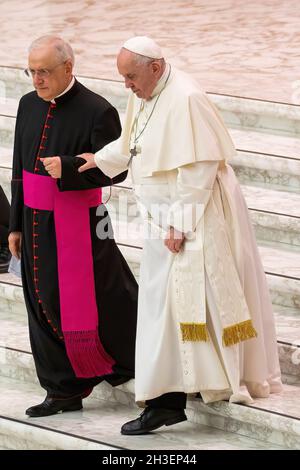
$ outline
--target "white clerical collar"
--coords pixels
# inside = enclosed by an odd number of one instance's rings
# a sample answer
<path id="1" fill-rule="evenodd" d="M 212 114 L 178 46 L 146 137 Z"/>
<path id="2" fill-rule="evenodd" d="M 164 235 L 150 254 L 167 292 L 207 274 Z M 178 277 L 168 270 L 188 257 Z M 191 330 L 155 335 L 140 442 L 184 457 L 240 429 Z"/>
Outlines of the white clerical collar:
<path id="1" fill-rule="evenodd" d="M 155 96 L 160 93 L 165 85 L 167 79 L 169 75 L 170 69 L 170 65 L 168 64 L 166 64 L 165 70 L 157 83 L 151 95 L 151 99 Z"/>
<path id="2" fill-rule="evenodd" d="M 51 100 L 52 103 L 55 103 L 55 99 L 60 97 L 69 91 L 73 86 L 75 82 L 75 77 L 73 76 L 71 81 L 65 90 L 60 94 Z"/>

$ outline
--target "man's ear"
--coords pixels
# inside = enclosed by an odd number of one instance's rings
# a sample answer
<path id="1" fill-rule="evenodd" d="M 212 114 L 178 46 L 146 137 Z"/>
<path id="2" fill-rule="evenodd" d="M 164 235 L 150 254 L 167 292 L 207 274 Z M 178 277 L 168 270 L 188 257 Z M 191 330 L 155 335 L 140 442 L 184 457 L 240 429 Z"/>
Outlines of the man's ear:
<path id="1" fill-rule="evenodd" d="M 158 73 L 161 71 L 161 64 L 159 62 L 155 61 L 154 60 L 151 64 L 152 69 L 153 73 L 157 74 Z"/>
<path id="2" fill-rule="evenodd" d="M 65 64 L 65 68 L 66 74 L 72 74 L 73 65 L 72 64 L 71 60 L 67 60 Z"/>

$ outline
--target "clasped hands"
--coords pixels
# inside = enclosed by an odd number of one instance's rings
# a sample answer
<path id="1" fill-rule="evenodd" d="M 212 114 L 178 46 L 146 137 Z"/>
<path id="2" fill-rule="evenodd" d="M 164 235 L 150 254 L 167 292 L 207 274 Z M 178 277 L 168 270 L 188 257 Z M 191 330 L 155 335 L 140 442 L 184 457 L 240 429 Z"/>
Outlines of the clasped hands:
<path id="1" fill-rule="evenodd" d="M 43 164 L 45 168 L 45 169 L 52 178 L 57 179 L 61 178 L 62 173 L 62 169 L 61 158 L 58 156 L 52 156 L 54 157 L 50 157 L 40 158 L 40 159 Z"/>

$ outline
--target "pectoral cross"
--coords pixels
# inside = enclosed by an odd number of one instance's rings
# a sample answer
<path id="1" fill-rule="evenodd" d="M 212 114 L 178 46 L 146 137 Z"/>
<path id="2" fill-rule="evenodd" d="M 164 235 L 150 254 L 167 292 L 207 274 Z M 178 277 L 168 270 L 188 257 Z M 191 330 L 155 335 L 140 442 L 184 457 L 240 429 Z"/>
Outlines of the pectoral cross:
<path id="1" fill-rule="evenodd" d="M 135 145 L 131 150 L 130 148 L 130 159 L 129 159 L 127 167 L 129 167 L 132 161 L 133 157 L 137 156 L 138 153 L 140 153 L 140 149 Z"/>

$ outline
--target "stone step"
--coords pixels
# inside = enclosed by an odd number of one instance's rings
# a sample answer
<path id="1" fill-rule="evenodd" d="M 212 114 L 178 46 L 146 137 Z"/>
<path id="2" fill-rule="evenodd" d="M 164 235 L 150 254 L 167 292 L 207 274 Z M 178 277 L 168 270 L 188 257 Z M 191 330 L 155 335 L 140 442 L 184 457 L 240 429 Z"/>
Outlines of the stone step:
<path id="1" fill-rule="evenodd" d="M 27 316 L 22 292 L 21 281 L 12 274 L 0 274 L 0 316 L 1 320 L 0 343 L 0 352 L 1 374 L 20 380 L 30 381 L 34 381 L 33 363 L 30 352 L 31 351 L 28 337 Z M 300 379 L 300 319 L 299 310 L 280 306 L 274 306 L 274 311 L 280 360 L 282 373 Z"/>
<path id="2" fill-rule="evenodd" d="M 11 170 L 12 168 L 13 152 L 12 147 L 4 147 L 0 146 L 0 168 L 2 169 L 6 169 Z"/>
<path id="3" fill-rule="evenodd" d="M 258 100 L 213 94 L 208 94 L 220 111 L 227 126 L 231 128 L 252 130 L 271 134 L 295 136 L 300 134 L 300 110 L 298 105 L 292 105 L 267 101 L 262 100 Z"/>
<path id="4" fill-rule="evenodd" d="M 250 210 L 251 219 L 255 232 L 258 243 L 269 241 L 276 242 L 278 247 L 285 247 L 294 250 L 300 250 L 300 194 L 292 193 L 285 191 L 272 190 L 268 185 L 263 186 L 253 186 L 242 184 L 241 187 L 246 200 L 247 205 Z"/>
<path id="5" fill-rule="evenodd" d="M 237 125 L 233 122 L 228 122 L 227 125 L 230 130 L 231 136 L 238 150 L 244 149 L 248 151 L 270 155 L 300 159 L 299 152 L 299 147 L 300 135 L 296 132 L 277 134 L 276 130 L 252 126 L 246 123 L 243 125 Z M 107 81 L 99 80 L 97 91 L 111 101 L 114 106 L 116 106 L 122 118 L 123 117 L 129 92 L 120 87 L 120 83 Z M 2 97 L 0 92 L 0 115 L 9 118 L 16 118 L 19 99 L 15 94 L 13 97 Z M 224 103 L 230 101 L 230 97 L 222 97 L 216 94 L 216 99 L 214 94 L 209 96 L 218 104 L 218 99 L 223 103 L 221 109 L 226 110 Z M 282 105 L 285 106 L 290 106 L 292 111 L 296 113 L 300 123 L 300 114 L 298 106 L 290 105 Z M 236 102 L 241 103 L 248 100 L 242 98 Z M 84 80 L 88 84 L 90 79 Z M 31 87 L 28 91 L 32 91 Z"/>
<path id="6" fill-rule="evenodd" d="M 228 124 L 228 128 L 237 150 L 244 151 L 255 154 L 260 154 L 292 159 L 300 161 L 299 149 L 300 151 L 300 135 L 279 135 L 270 131 L 269 133 L 247 127 L 237 128 Z M 14 123 L 17 112 L 18 104 L 18 100 L 11 98 L 0 98 L 0 115 L 3 119 L 0 121 L 2 129 L 9 131 L 10 129 L 14 130 Z M 124 103 L 115 103 L 122 119 L 124 118 L 124 109 L 126 106 L 127 92 L 126 94 Z M 1 145 L 5 144 L 6 148 L 12 144 L 12 135 L 6 142 L 4 133 Z"/>
<path id="7" fill-rule="evenodd" d="M 260 154 L 255 154 L 245 151 L 239 151 L 236 158 L 230 162 L 241 184 L 246 185 L 251 185 L 268 189 L 284 191 L 293 196 L 293 194 L 300 194 L 300 161 L 296 159 L 284 158 Z M 12 158 L 9 154 L 10 150 L 4 147 L 0 149 L 0 184 L 5 187 L 10 191 L 9 187 L 11 176 Z"/>
<path id="8" fill-rule="evenodd" d="M 232 429 L 239 434 L 264 440 L 290 448 L 299 448 L 300 443 L 299 436 L 299 419 L 300 415 L 299 402 L 299 381 L 297 385 L 285 386 L 283 395 L 274 395 L 267 399 L 257 399 L 252 407 L 247 407 L 220 402 L 208 405 L 204 405 L 200 400 L 190 399 L 188 403 L 188 418 L 193 423 L 204 424 L 221 429 Z M 134 404 L 132 381 L 113 390 L 106 384 L 102 384 L 94 389 L 93 397 L 97 400 L 102 400 L 106 402 L 105 408 L 110 410 L 112 402 L 129 406 L 127 417 L 123 417 L 123 422 L 137 415 L 137 410 Z M 30 370 L 34 382 L 28 381 L 28 369 L 23 375 L 27 375 L 27 382 L 23 381 L 23 376 L 17 383 L 18 392 L 23 388 L 35 388 L 39 394 L 38 398 L 29 393 L 26 394 L 26 400 L 22 399 L 20 405 L 13 400 L 14 410 L 18 407 L 20 421 L 24 421 L 24 409 L 32 404 L 41 401 L 43 397 L 41 389 L 36 389 L 37 383 L 32 358 Z M 1 376 L 0 381 L 0 390 L 2 382 L 6 388 L 6 383 L 16 382 L 16 378 L 12 379 Z M 10 398 L 15 395 L 15 390 L 5 388 L 7 393 L 2 395 Z M 20 361 L 22 353 L 18 351 L 19 356 L 12 357 L 14 352 L 10 349 L 11 360 Z M 0 412 L 2 416 L 11 418 L 10 407 L 5 409 L 6 413 Z M 72 416 L 73 423 L 77 416 L 68 413 L 64 415 L 64 419 Z M 48 418 L 43 418 L 41 422 L 33 421 L 39 425 L 47 422 Z M 106 443 L 116 445 L 116 442 L 100 439 Z M 89 399 L 84 402 L 89 407 Z M 268 430 L 265 436 L 263 429 Z M 23 361 L 21 367 L 26 368 Z M 91 418 L 88 423 L 92 427 Z M 92 407 L 98 408 L 98 403 Z M 101 408 L 101 422 L 103 416 Z M 280 428 L 280 433 L 275 431 Z M 77 422 L 77 427 L 81 423 Z M 194 427 L 194 432 L 198 431 Z"/>
<path id="9" fill-rule="evenodd" d="M 16 118 L 11 116 L 7 116 L 1 113 L 0 118 L 0 140 L 1 146 L 9 148 L 13 147 L 14 138 L 15 124 Z"/>
<path id="10" fill-rule="evenodd" d="M 261 186 L 263 185 L 268 187 L 271 189 L 286 191 L 292 193 L 300 193 L 300 188 L 299 161 L 295 160 L 260 154 L 259 155 L 244 151 L 239 151 L 236 158 L 229 162 L 232 166 L 241 184 Z"/>
<path id="11" fill-rule="evenodd" d="M 228 128 L 237 149 L 237 156 L 230 161 L 241 183 L 259 185 L 264 184 L 279 189 L 292 192 L 299 192 L 300 188 L 300 139 L 295 137 L 280 136 L 269 134 L 263 134 L 256 131 Z"/>
<path id="12" fill-rule="evenodd" d="M 0 96 L 0 115 L 2 115 L 8 117 L 16 117 L 18 105 L 18 100 L 17 100 L 13 98 L 4 98 Z"/>
<path id="13" fill-rule="evenodd" d="M 273 220 L 273 227 L 275 232 L 278 228 L 276 224 L 280 223 L 278 233 L 283 232 L 289 232 L 290 227 L 289 222 L 292 221 L 292 233 L 287 240 L 280 240 L 294 243 L 296 246 L 276 242 L 275 247 L 270 241 L 268 247 L 266 241 L 260 241 L 260 251 L 267 276 L 272 297 L 273 303 L 290 307 L 294 307 L 298 308 L 300 304 L 300 269 L 300 255 L 297 244 L 299 239 L 299 226 L 297 217 L 283 216 L 279 212 Z M 140 252 L 142 231 L 138 221 L 129 219 L 129 224 L 125 223 L 118 214 L 118 208 L 114 209 L 113 203 L 114 199 L 113 197 L 108 206 L 113 220 L 117 221 L 118 225 L 114 224 L 115 236 L 119 243 L 126 246 L 121 247 L 128 261 L 135 272 L 138 272 Z M 270 226 L 270 218 L 272 214 L 262 214 Z M 131 193 L 124 188 L 125 195 L 131 197 Z M 118 188 L 113 187 L 111 192 L 120 191 L 120 187 Z M 295 205 L 295 211 L 297 211 L 297 205 Z M 259 220 L 259 214 L 255 215 Z M 119 202 L 121 197 L 119 192 Z M 297 195 L 292 196 L 297 199 Z M 262 224 L 260 220 L 260 229 Z"/>
<path id="14" fill-rule="evenodd" d="M 84 401 L 83 410 L 34 419 L 26 417 L 24 410 L 33 404 L 41 402 L 44 398 L 44 393 L 38 385 L 22 383 L 12 379 L 0 378 L 0 388 L 2 399 L 0 405 L 0 445 L 6 449 L 29 450 L 52 450 L 56 449 L 67 450 L 109 450 L 113 449 L 140 450 L 214 450 L 277 449 L 299 448 L 299 432 L 296 418 L 277 416 L 274 412 L 246 409 L 238 405 L 230 406 L 236 414 L 241 409 L 243 418 L 248 420 L 243 422 L 236 416 L 225 417 L 226 408 L 221 413 L 212 407 L 203 405 L 201 400 L 189 400 L 187 409 L 188 421 L 178 424 L 174 427 L 165 427 L 148 435 L 136 436 L 124 436 L 120 434 L 120 428 L 126 421 L 136 418 L 140 410 L 132 403 L 133 397 L 132 393 L 115 389 L 113 390 L 104 383 L 96 387 L 92 395 Z M 215 421 L 213 428 L 201 421 Z M 290 397 L 293 387 L 286 390 L 285 395 Z M 228 424 L 232 431 L 224 430 Z M 120 400 L 127 400 L 127 404 L 123 404 Z M 267 432 L 262 430 L 267 426 Z M 217 416 L 219 423 L 215 422 Z"/>
<path id="15" fill-rule="evenodd" d="M 220 110 L 227 125 L 234 128 L 242 128 L 257 129 L 262 132 L 266 132 L 285 135 L 300 135 L 300 111 L 299 106 L 295 105 L 278 103 L 267 101 L 251 99 L 213 93 L 208 93 L 212 100 Z M 11 98 L 18 100 L 21 96 L 32 89 L 32 85 L 25 76 L 23 70 L 11 67 L 0 67 L 0 97 Z M 114 104 L 119 109 L 125 110 L 126 104 L 127 93 L 122 82 L 94 78 L 78 77 L 81 82 L 96 92 L 104 96 Z"/>
<path id="16" fill-rule="evenodd" d="M 293 246 L 296 249 L 300 249 L 300 194 L 270 189 L 270 185 L 263 186 L 261 182 L 260 186 L 243 184 L 242 188 L 248 205 L 258 241 L 272 241 Z M 131 182 L 129 178 L 126 181 L 112 188 L 112 197 L 109 206 L 110 210 L 115 210 L 117 211 L 124 210 L 126 214 L 130 206 L 130 211 L 134 211 L 135 201 L 133 194 L 130 190 Z M 0 150 L 0 183 L 10 200 L 11 162 L 11 158 L 6 149 L 2 147 Z M 129 206 L 127 207 L 120 203 L 119 197 L 128 199 Z M 104 201 L 109 197 L 110 189 L 104 188 Z"/>
<path id="17" fill-rule="evenodd" d="M 250 153 L 250 158 L 254 159 L 252 155 L 270 156 L 289 159 L 300 160 L 300 137 L 296 135 L 294 136 L 280 135 L 270 132 L 259 132 L 258 130 L 246 128 L 237 129 L 233 127 L 229 127 L 230 133 L 236 148 L 240 151 L 244 150 Z"/>
<path id="18" fill-rule="evenodd" d="M 295 308 L 300 312 L 300 275 L 299 267 L 300 257 L 298 252 L 288 251 L 284 249 L 280 249 L 270 243 L 267 245 L 259 247 L 260 254 L 266 275 L 273 304 L 278 305 Z"/>
<path id="19" fill-rule="evenodd" d="M 250 214 L 258 242 L 262 242 L 269 241 L 278 243 L 278 246 L 289 247 L 293 250 L 300 250 L 300 194 L 271 190 L 268 186 L 262 187 L 246 185 L 242 185 L 242 189 L 248 206 L 250 210 Z M 130 219 L 138 213 L 135 197 L 131 189 L 131 182 L 129 178 L 120 184 L 115 186 L 110 190 L 110 188 L 104 188 L 103 193 L 103 202 L 108 201 L 107 206 L 111 214 L 115 214 L 115 218 L 119 214 Z"/>
<path id="20" fill-rule="evenodd" d="M 300 159 L 300 135 L 278 135 L 274 132 L 263 132 L 258 129 L 245 127 L 237 128 L 228 124 L 229 131 L 236 147 L 240 151 L 246 151 L 251 154 L 252 161 L 255 154 L 260 154 L 298 160 Z M 12 147 L 13 135 L 10 135 L 6 140 L 4 131 L 9 132 L 13 134 L 18 101 L 11 98 L 4 100 L 0 98 L 0 116 L 2 119 L 0 122 L 2 132 L 1 146 Z M 119 104 L 117 108 L 122 119 L 124 115 L 124 106 Z M 125 97 L 126 101 L 127 93 Z"/>
<path id="21" fill-rule="evenodd" d="M 292 309 L 288 307 L 278 306 L 274 306 L 275 323 L 276 327 L 280 365 L 283 376 L 283 382 L 289 384 L 300 385 L 300 322 L 299 309 Z"/>
<path id="22" fill-rule="evenodd" d="M 300 408 L 299 404 L 300 392 L 299 361 L 300 356 L 299 335 L 297 340 L 296 329 L 299 325 L 299 319 L 289 309 L 290 321 L 287 316 L 287 312 L 282 312 L 276 316 L 278 321 L 279 350 L 282 369 L 292 377 L 292 386 L 285 385 L 283 395 L 273 395 L 268 399 L 255 400 L 253 406 L 249 407 L 221 402 L 205 405 L 200 400 L 190 399 L 188 405 L 188 413 L 189 419 L 192 423 L 203 424 L 224 430 L 232 429 L 239 434 L 250 437 L 255 437 L 261 440 L 289 448 L 300 448 Z M 0 390 L 3 382 L 6 391 L 1 396 L 6 397 L 10 404 L 4 408 L 5 412 L 0 409 L 0 415 L 7 420 L 12 419 L 24 422 L 24 408 L 42 399 L 41 390 L 37 390 L 40 396 L 37 398 L 28 392 L 22 396 L 19 409 L 17 401 L 10 399 L 24 387 L 35 387 L 37 383 L 33 360 L 30 351 L 28 337 L 26 313 L 14 308 L 17 302 L 21 303 L 22 296 L 21 292 L 20 281 L 11 275 L 1 275 L 0 292 L 1 302 L 5 294 L 8 300 L 7 305 L 0 305 L 1 330 L 0 335 L 0 361 L 1 367 Z M 133 409 L 133 386 L 132 381 L 113 390 L 105 384 L 96 388 L 92 398 L 106 401 L 105 409 L 108 409 L 107 402 L 125 404 Z M 2 433 L 6 447 L 9 447 L 6 426 L 7 422 L 1 422 L 5 429 Z M 17 380 L 17 388 L 7 388 L 7 379 L 10 383 L 11 379 Z M 100 438 L 101 443 L 112 446 L 119 445 L 116 441 L 107 441 Z M 123 421 L 129 419 L 132 415 L 136 416 L 138 410 L 134 409 L 127 419 L 123 417 Z M 19 411 L 18 416 L 10 414 L 12 408 Z M 76 421 L 77 427 L 82 428 L 81 422 Z M 89 426 L 91 426 L 91 417 L 89 417 Z M 42 418 L 44 424 L 48 418 Z M 77 415 L 72 418 L 73 424 L 75 419 Z M 13 303 L 10 299 L 17 299 Z M 15 280 L 15 285 L 10 284 Z M 40 424 L 34 419 L 34 423 Z M 1 402 L 0 407 L 5 404 Z"/>
<path id="23" fill-rule="evenodd" d="M 299 309 L 299 316 L 300 314 L 300 253 L 296 251 L 290 251 L 281 247 L 280 248 L 271 242 L 264 242 L 264 245 L 259 245 L 259 251 L 266 275 L 273 304 Z M 117 225 L 113 220 L 115 238 L 118 243 L 120 248 L 135 273 L 137 271 L 141 253 L 142 246 L 141 237 L 141 230 L 138 224 L 134 221 L 129 224 L 129 230 L 127 223 L 119 220 Z"/>
<path id="24" fill-rule="evenodd" d="M 234 159 L 232 163 L 242 183 L 266 183 L 272 186 L 285 189 L 288 191 L 296 191 L 300 192 L 300 163 L 299 159 L 300 151 L 300 136 L 290 134 L 288 135 L 276 135 L 277 130 L 267 133 L 265 129 L 258 128 L 258 129 L 247 126 L 236 128 L 236 123 L 228 122 L 229 131 L 238 150 L 238 156 Z M 0 98 L 0 143 L 7 148 L 13 146 L 14 122 L 18 101 L 12 98 Z M 121 91 L 117 82 L 97 81 L 98 92 L 104 93 L 115 104 L 122 116 L 124 111 L 127 94 Z"/>

